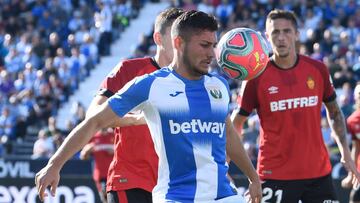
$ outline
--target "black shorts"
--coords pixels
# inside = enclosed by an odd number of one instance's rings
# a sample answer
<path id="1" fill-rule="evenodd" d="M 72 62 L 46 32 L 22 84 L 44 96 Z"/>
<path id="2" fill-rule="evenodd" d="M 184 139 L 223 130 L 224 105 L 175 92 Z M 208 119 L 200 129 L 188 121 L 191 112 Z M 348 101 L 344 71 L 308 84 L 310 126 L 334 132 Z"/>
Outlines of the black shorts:
<path id="1" fill-rule="evenodd" d="M 133 189 L 124 190 L 118 191 L 111 191 L 107 193 L 107 199 L 108 203 L 152 203 L 152 193 L 145 190 L 137 188 L 135 188 Z"/>
<path id="2" fill-rule="evenodd" d="M 265 180 L 263 184 L 262 183 L 263 195 L 262 202 L 271 203 L 297 203 L 300 199 L 304 203 L 321 203 L 325 202 L 334 203 L 339 203 L 333 184 L 330 174 L 323 177 L 311 179 L 301 180 Z"/>
<path id="3" fill-rule="evenodd" d="M 360 202 L 360 187 L 356 190 L 352 189 L 350 193 L 350 201 L 355 202 Z"/>

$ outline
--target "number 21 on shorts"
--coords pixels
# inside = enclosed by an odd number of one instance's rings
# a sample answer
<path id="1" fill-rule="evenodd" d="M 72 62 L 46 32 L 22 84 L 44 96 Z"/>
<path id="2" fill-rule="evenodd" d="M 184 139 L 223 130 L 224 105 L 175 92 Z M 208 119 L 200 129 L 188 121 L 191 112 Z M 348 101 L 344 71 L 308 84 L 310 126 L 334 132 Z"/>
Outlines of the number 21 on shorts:
<path id="1" fill-rule="evenodd" d="M 274 191 L 274 190 L 268 187 L 264 187 L 266 188 L 263 188 L 263 197 L 261 201 L 261 203 L 269 203 L 268 201 L 272 199 L 274 196 L 276 200 L 274 203 L 281 203 L 282 198 L 283 190 L 278 190 Z"/>

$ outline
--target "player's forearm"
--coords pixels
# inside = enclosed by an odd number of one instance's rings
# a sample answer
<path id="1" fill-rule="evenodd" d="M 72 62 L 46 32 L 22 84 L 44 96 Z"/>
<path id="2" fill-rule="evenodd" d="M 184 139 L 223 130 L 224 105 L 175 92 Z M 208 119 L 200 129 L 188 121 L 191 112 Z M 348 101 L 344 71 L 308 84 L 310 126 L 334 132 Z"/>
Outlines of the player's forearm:
<path id="1" fill-rule="evenodd" d="M 235 109 L 232 113 L 231 118 L 231 122 L 232 120 L 233 125 L 237 132 L 241 135 L 244 122 L 246 121 L 247 117 L 243 116 L 240 116 L 239 113 L 239 109 Z"/>
<path id="2" fill-rule="evenodd" d="M 358 164 L 357 157 L 358 157 L 360 152 L 359 147 L 360 147 L 358 143 L 355 141 L 353 141 L 352 144 L 352 149 L 351 154 L 352 158 L 354 161 L 357 168 L 358 168 Z"/>
<path id="3" fill-rule="evenodd" d="M 248 177 L 251 182 L 255 182 L 259 181 L 259 178 L 254 167 L 243 146 L 243 144 L 241 140 L 233 126 L 231 122 L 230 124 L 227 125 L 227 143 L 226 147 L 227 153 L 230 158 L 241 171 Z"/>
<path id="4" fill-rule="evenodd" d="M 70 159 L 73 155 L 87 144 L 91 138 L 96 132 L 98 130 L 97 127 L 98 125 L 94 124 L 90 121 L 86 120 L 82 121 L 77 127 L 74 128 L 64 141 L 64 142 L 54 155 L 50 159 L 48 164 L 51 165 L 59 170 L 62 168 L 66 161 Z"/>
<path id="5" fill-rule="evenodd" d="M 227 147 L 227 152 L 230 158 L 241 171 L 248 177 L 251 182 L 255 182 L 260 180 L 253 165 L 244 148 L 242 143 L 240 139 L 235 140 L 235 139 L 231 141 Z M 239 144 L 234 144 L 234 143 L 238 143 Z"/>
<path id="6" fill-rule="evenodd" d="M 340 151 L 343 156 L 346 155 L 346 156 L 350 155 L 348 144 L 346 137 L 346 129 L 345 120 L 340 108 L 339 108 L 338 104 L 334 101 L 326 104 L 327 110 L 327 118 L 330 126 L 333 131 L 333 136 L 336 141 Z"/>

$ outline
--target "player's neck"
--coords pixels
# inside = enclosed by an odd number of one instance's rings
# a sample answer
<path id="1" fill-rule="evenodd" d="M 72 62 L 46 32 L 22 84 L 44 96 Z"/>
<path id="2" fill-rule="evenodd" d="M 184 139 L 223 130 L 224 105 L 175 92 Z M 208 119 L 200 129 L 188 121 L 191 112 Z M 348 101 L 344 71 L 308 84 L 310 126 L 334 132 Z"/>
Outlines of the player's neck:
<path id="1" fill-rule="evenodd" d="M 289 69 L 293 67 L 297 61 L 297 54 L 289 54 L 288 56 L 284 57 L 279 56 L 277 55 L 273 55 L 272 58 L 273 62 L 279 67 L 283 69 Z"/>
<path id="2" fill-rule="evenodd" d="M 163 54 L 160 54 L 160 51 L 157 51 L 156 55 L 154 57 L 155 62 L 160 66 L 158 67 L 162 67 L 161 68 L 169 65 L 169 63 L 166 59 Z"/>
<path id="3" fill-rule="evenodd" d="M 200 76 L 195 75 L 190 72 L 188 67 L 187 67 L 183 61 L 177 59 L 176 55 L 173 61 L 169 66 L 173 68 L 174 71 L 181 76 L 186 79 L 191 80 L 198 80 L 202 77 Z"/>

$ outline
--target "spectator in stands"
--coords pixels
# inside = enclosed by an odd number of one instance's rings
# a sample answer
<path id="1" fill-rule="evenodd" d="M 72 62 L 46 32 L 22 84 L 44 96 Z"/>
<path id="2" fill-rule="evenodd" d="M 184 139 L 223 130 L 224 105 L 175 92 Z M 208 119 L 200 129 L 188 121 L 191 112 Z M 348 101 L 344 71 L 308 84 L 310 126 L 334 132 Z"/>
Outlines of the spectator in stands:
<path id="1" fill-rule="evenodd" d="M 45 129 L 41 129 L 38 133 L 38 139 L 36 140 L 34 144 L 33 151 L 32 159 L 46 159 L 50 157 L 54 152 L 55 151 L 53 143 L 52 137 L 50 137 L 49 131 Z"/>
<path id="2" fill-rule="evenodd" d="M 5 70 L 4 70 L 0 72 L 0 94 L 2 94 L 6 96 L 7 97 L 11 96 L 11 94 L 13 94 L 15 90 L 14 82 L 9 73 Z"/>
<path id="3" fill-rule="evenodd" d="M 197 5 L 197 9 L 200 11 L 210 14 L 214 14 L 215 10 L 214 6 L 211 4 L 211 0 L 203 0 Z"/>
<path id="4" fill-rule="evenodd" d="M 62 47 L 62 46 L 58 33 L 54 32 L 52 32 L 49 36 L 49 45 L 48 47 L 50 51 L 50 57 L 55 57 L 56 55 L 57 49 L 61 47 Z"/>
<path id="5" fill-rule="evenodd" d="M 37 118 L 41 124 L 41 125 L 45 125 L 47 123 L 48 119 L 52 114 L 55 109 L 56 111 L 56 101 L 53 94 L 52 96 L 50 93 L 50 89 L 48 85 L 44 84 L 40 85 L 39 95 L 35 97 L 35 101 L 34 108 Z"/>
<path id="6" fill-rule="evenodd" d="M 0 118 L 0 137 L 7 137 L 5 138 L 0 138 L 2 139 L 11 140 L 15 139 L 15 132 L 14 134 L 15 127 L 16 117 L 13 113 L 12 115 L 11 112 L 10 107 L 6 106 L 2 108 Z"/>
<path id="7" fill-rule="evenodd" d="M 112 32 L 111 34 L 112 26 L 112 21 L 113 15 L 107 1 L 105 0 L 97 0 L 97 5 L 99 6 L 100 12 L 95 14 L 94 19 L 95 17 L 95 25 L 99 30 L 100 34 L 100 38 L 98 46 L 100 56 L 105 56 L 110 55 L 110 46 L 112 39 Z"/>
<path id="8" fill-rule="evenodd" d="M 97 64 L 99 60 L 98 49 L 97 45 L 95 44 L 92 36 L 88 33 L 85 33 L 83 37 L 83 41 L 84 43 L 80 45 L 80 54 L 84 55 L 87 58 L 88 62 L 87 62 L 91 69 Z"/>
<path id="9" fill-rule="evenodd" d="M 233 7 L 229 2 L 229 0 L 222 0 L 220 5 L 217 6 L 215 11 L 216 15 L 219 19 L 220 25 L 220 27 L 225 28 L 227 27 L 229 18 L 233 11 Z"/>

